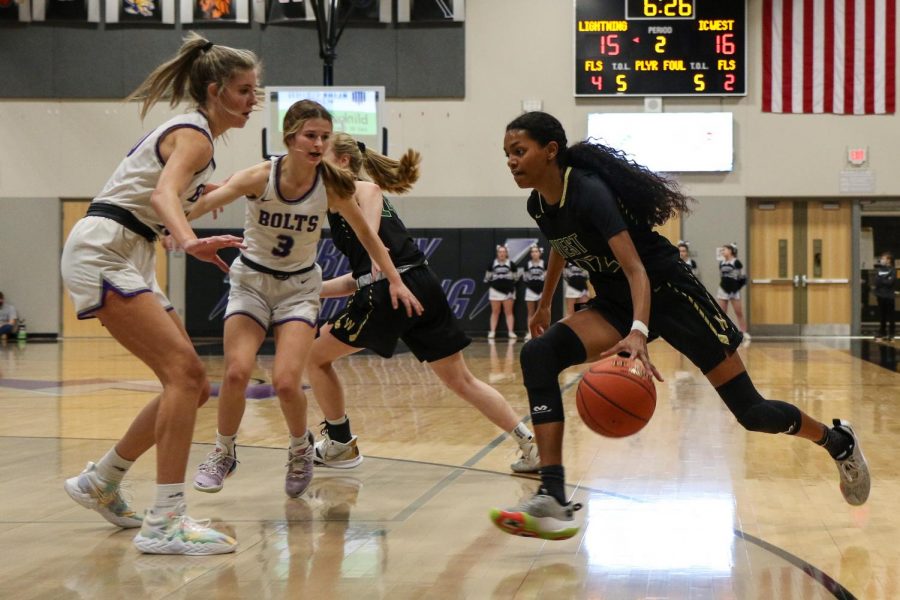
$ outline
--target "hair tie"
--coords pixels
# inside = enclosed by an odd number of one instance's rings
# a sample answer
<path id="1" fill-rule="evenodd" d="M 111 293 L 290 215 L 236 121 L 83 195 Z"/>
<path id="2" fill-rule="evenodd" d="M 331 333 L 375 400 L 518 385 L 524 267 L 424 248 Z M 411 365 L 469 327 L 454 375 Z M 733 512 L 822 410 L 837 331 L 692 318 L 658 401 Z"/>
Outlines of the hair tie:
<path id="1" fill-rule="evenodd" d="M 366 144 L 360 141 L 357 141 L 356 144 L 361 153 L 365 154 L 366 152 Z"/>
<path id="2" fill-rule="evenodd" d="M 201 48 L 202 51 L 207 52 L 212 49 L 212 47 L 215 45 L 211 42 L 207 41 Z"/>

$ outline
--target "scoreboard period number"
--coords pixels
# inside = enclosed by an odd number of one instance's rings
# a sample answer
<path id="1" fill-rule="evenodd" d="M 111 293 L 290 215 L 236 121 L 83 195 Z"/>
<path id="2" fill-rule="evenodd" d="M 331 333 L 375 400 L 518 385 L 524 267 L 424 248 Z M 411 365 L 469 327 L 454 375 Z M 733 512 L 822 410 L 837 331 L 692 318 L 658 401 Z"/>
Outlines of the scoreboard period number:
<path id="1" fill-rule="evenodd" d="M 576 17 L 575 32 L 575 92 L 577 96 L 632 95 L 746 95 L 746 59 L 745 42 L 746 0 L 574 0 Z"/>

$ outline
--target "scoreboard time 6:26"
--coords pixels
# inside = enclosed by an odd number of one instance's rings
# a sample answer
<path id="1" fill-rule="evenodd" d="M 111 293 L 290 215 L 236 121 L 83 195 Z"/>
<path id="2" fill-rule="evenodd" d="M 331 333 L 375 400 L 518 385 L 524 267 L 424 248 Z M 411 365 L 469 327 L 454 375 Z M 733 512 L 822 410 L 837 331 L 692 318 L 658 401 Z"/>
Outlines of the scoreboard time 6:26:
<path id="1" fill-rule="evenodd" d="M 624 95 L 647 96 L 721 96 L 746 94 L 746 0 L 575 0 L 575 96 L 607 96 Z"/>

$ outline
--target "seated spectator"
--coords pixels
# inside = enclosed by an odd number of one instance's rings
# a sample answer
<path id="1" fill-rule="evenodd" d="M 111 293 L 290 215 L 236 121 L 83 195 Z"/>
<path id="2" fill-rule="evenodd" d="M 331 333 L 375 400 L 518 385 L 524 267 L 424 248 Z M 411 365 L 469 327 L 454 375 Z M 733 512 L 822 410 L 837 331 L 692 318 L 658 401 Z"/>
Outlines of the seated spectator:
<path id="1" fill-rule="evenodd" d="M 8 335 L 17 331 L 17 313 L 14 306 L 5 302 L 3 293 L 0 291 L 0 337 L 5 339 Z"/>

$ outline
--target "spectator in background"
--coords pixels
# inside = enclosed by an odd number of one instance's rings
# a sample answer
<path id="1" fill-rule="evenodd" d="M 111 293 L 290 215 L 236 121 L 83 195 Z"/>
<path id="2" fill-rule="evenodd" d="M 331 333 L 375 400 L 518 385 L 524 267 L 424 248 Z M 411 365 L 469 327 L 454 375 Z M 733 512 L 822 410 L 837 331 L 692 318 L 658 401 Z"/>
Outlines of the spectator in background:
<path id="1" fill-rule="evenodd" d="M 894 337 L 896 324 L 895 313 L 895 291 L 897 276 L 892 253 L 884 251 L 875 270 L 875 278 L 874 293 L 877 299 L 880 319 L 879 333 L 876 339 L 880 338 L 887 341 L 892 341 Z"/>
<path id="2" fill-rule="evenodd" d="M 2 292 L 0 292 L 0 337 L 5 340 L 9 334 L 15 333 L 17 328 L 17 313 L 14 306 L 5 302 L 4 296 Z"/>

